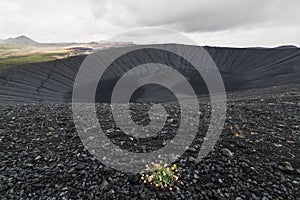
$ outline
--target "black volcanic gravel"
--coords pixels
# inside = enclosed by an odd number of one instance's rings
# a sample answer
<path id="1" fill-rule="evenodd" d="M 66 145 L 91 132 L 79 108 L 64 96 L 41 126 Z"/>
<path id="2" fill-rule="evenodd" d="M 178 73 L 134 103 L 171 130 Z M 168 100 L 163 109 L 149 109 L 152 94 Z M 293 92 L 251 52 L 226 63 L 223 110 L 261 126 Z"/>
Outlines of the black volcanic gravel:
<path id="1" fill-rule="evenodd" d="M 71 105 L 65 104 L 52 104 L 4 105 L 0 106 L 0 199 L 161 199 L 296 199 L 300 197 L 300 126 L 300 96 L 293 91 L 288 94 L 271 96 L 256 96 L 249 93 L 247 99 L 244 91 L 243 95 L 238 93 L 231 95 L 231 99 L 228 103 L 227 117 L 222 135 L 214 149 L 208 156 L 199 163 L 195 163 L 192 156 L 195 154 L 197 142 L 176 162 L 180 170 L 180 178 L 186 184 L 182 186 L 176 186 L 173 191 L 156 190 L 142 184 L 137 175 L 123 173 L 107 167 L 99 161 L 94 159 L 90 153 L 84 148 L 77 134 L 72 121 Z M 162 141 L 169 138 L 159 134 L 150 140 L 152 148 L 159 147 Z M 209 115 L 209 106 L 202 102 L 201 109 L 205 121 Z M 101 104 L 98 109 L 101 117 L 102 108 L 106 104 Z M 147 116 L 141 114 L 140 118 L 147 122 Z M 205 132 L 205 125 L 198 130 Z M 165 107 L 173 108 L 173 104 Z M 233 133 L 239 132 L 238 136 Z"/>

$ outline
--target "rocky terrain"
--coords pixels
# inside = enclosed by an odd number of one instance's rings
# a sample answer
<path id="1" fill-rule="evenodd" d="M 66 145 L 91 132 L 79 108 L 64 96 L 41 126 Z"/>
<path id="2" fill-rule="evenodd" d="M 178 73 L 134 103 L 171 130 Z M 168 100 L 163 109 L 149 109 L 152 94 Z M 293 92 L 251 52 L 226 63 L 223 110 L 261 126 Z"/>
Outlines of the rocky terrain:
<path id="1" fill-rule="evenodd" d="M 95 97 L 97 104 L 98 119 L 103 129 L 110 130 L 106 137 L 121 148 L 134 152 L 146 152 L 158 150 L 174 138 L 180 121 L 179 108 L 178 104 L 174 103 L 166 91 L 156 86 L 142 88 L 131 105 L 132 117 L 137 124 L 146 125 L 149 121 L 149 102 L 161 102 L 169 115 L 163 130 L 153 133 L 145 140 L 130 138 L 116 129 L 110 129 L 114 123 L 111 113 L 107 111 L 109 104 L 105 103 L 110 96 L 112 88 L 124 73 L 137 65 L 148 63 L 159 63 L 172 66 L 183 74 L 195 90 L 199 98 L 200 108 L 200 117 L 199 128 L 195 139 L 182 156 L 175 161 L 179 168 L 180 179 L 184 184 L 177 184 L 172 191 L 156 189 L 143 184 L 139 174 L 131 174 L 113 169 L 93 157 L 83 145 L 75 128 L 70 104 L 75 78 L 81 64 L 87 56 L 77 56 L 65 59 L 39 63 L 0 67 L 0 199 L 237 199 L 299 199 L 300 193 L 300 142 L 299 138 L 300 94 L 300 49 L 295 47 L 273 48 L 247 48 L 243 49 L 231 48 L 204 47 L 215 62 L 222 76 L 227 94 L 227 114 L 222 134 L 213 150 L 201 162 L 195 162 L 195 158 L 203 141 L 209 123 L 211 110 L 206 92 L 207 88 L 190 63 L 180 57 L 168 52 L 147 48 L 121 56 L 109 66 L 110 68 L 104 76 L 104 90 L 97 90 Z M 177 45 L 168 45 L 184 51 L 188 48 L 195 50 L 200 47 Z M 79 87 L 89 88 L 90 84 L 84 84 Z M 136 75 L 142 74 L 144 72 L 136 71 Z M 74 47 L 74 51 L 82 50 Z M 191 131 L 187 128 L 187 134 Z"/>
<path id="2" fill-rule="evenodd" d="M 213 151 L 199 163 L 195 163 L 193 157 L 197 152 L 197 148 L 201 143 L 201 137 L 197 138 L 182 157 L 175 161 L 179 168 L 180 180 L 184 182 L 184 186 L 179 184 L 171 191 L 152 188 L 143 184 L 138 174 L 127 174 L 110 168 L 94 158 L 83 146 L 74 126 L 70 104 L 24 104 L 0 105 L 0 199 L 237 199 L 299 199 L 300 193 L 300 142 L 299 138 L 300 130 L 299 84 L 276 87 L 239 91 L 228 94 L 228 101 L 226 122 L 219 140 Z M 206 131 L 206 123 L 209 119 L 209 105 L 204 97 L 200 102 L 201 119 L 204 125 L 199 127 L 199 134 Z M 161 141 L 168 139 L 163 133 L 159 133 L 150 139 L 159 146 Z M 98 117 L 100 118 L 106 115 L 105 109 L 106 104 L 98 104 Z M 172 110 L 174 105 L 170 104 L 168 108 Z M 173 124 L 168 124 L 168 128 L 172 129 Z M 123 148 L 131 149 L 130 145 Z M 178 122 L 175 118 L 173 123 Z"/>

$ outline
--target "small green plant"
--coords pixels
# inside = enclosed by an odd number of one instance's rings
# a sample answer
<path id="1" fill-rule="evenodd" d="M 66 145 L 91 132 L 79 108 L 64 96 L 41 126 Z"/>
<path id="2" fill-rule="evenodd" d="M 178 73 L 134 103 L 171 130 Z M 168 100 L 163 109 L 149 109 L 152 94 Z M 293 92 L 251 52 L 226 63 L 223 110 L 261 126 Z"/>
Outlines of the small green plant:
<path id="1" fill-rule="evenodd" d="M 149 167 L 149 165 L 146 165 L 146 172 L 141 175 L 141 180 L 146 184 L 154 185 L 154 186 L 158 188 L 165 189 L 173 190 L 172 186 L 174 186 L 175 181 L 178 181 L 178 177 L 176 174 L 178 171 L 176 164 L 172 165 L 172 167 L 167 166 L 167 164 L 162 165 L 162 162 L 158 163 L 153 163 L 152 161 L 152 167 Z M 181 185 L 183 185 L 183 182 L 180 182 Z"/>

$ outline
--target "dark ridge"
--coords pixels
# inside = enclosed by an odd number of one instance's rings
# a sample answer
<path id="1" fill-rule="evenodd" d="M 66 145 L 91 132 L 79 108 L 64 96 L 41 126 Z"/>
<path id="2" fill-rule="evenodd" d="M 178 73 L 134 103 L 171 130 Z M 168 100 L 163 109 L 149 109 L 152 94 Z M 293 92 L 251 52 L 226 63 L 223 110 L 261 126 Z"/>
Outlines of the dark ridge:
<path id="1" fill-rule="evenodd" d="M 285 45 L 277 47 L 279 49 L 290 49 L 293 48 L 291 49 L 295 48 L 299 48 L 297 46 L 291 45 Z"/>
<path id="2" fill-rule="evenodd" d="M 300 83 L 300 52 L 299 48 L 266 48 L 262 49 L 248 48 L 204 47 L 214 60 L 220 71 L 225 85 L 226 91 L 233 91 L 257 88 L 263 88 L 283 85 Z M 79 67 L 87 56 L 77 56 L 64 59 L 42 63 L 36 63 L 17 66 L 9 66 L 0 68 L 0 103 L 19 103 L 34 102 L 57 103 L 62 103 L 71 101 L 74 81 Z M 146 86 L 139 89 L 131 101 L 146 102 L 150 101 L 163 102 L 173 100 L 174 96 L 164 88 L 156 86 Z M 195 69 L 189 64 L 179 59 L 165 61 L 170 63 L 175 62 L 176 66 L 180 68 L 182 72 L 190 82 L 197 94 L 202 95 L 207 93 L 206 86 L 196 73 Z M 108 75 L 104 79 L 105 90 L 97 90 L 96 101 L 101 102 L 109 101 L 109 92 L 122 74 L 112 69 L 114 76 Z M 147 57 L 155 59 L 154 53 L 146 52 L 145 57 Z M 144 56 L 140 52 L 139 54 L 132 56 Z M 185 48 L 192 48 L 192 46 L 185 46 Z M 88 85 L 84 85 L 81 87 L 88 87 Z M 128 65 L 126 69 L 123 70 L 129 70 Z M 182 45 L 177 46 L 182 48 Z"/>

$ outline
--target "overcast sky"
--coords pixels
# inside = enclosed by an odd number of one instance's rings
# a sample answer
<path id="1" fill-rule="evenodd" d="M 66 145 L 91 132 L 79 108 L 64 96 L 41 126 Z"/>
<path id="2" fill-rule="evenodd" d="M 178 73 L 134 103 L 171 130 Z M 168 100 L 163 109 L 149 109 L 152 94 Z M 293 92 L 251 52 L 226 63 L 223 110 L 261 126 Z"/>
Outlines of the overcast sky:
<path id="1" fill-rule="evenodd" d="M 83 42 L 105 40 L 116 34 L 133 29 L 143 27 L 159 27 L 171 29 L 181 32 L 193 39 L 200 45 L 227 46 L 235 46 L 239 47 L 248 46 L 266 46 L 293 45 L 300 46 L 300 0 L 294 0 L 174 0 L 0 0 L 0 38 L 3 39 L 20 35 L 26 35 L 39 42 Z"/>

